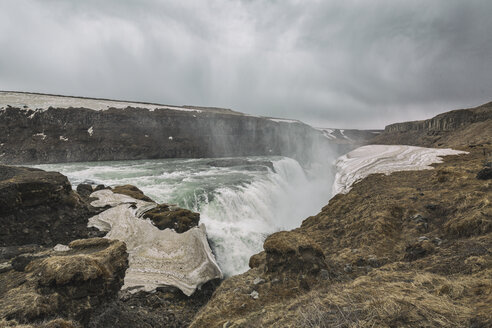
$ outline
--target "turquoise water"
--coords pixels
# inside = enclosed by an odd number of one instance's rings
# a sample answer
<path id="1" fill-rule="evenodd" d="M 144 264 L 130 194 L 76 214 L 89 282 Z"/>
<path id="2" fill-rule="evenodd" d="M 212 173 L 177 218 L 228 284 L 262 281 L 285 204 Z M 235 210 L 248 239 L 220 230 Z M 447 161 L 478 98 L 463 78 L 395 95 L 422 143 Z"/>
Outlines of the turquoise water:
<path id="1" fill-rule="evenodd" d="M 201 222 L 206 225 L 208 235 L 219 264 L 227 276 L 247 271 L 250 256 L 261 251 L 264 238 L 275 231 L 295 228 L 308 216 L 316 214 L 329 200 L 333 179 L 329 163 L 305 169 L 293 158 L 277 157 L 243 157 L 248 160 L 272 161 L 275 171 L 265 167 L 247 167 L 243 166 L 225 167 L 214 167 L 208 164 L 213 159 L 170 159 L 53 164 L 36 166 L 42 169 L 56 171 L 66 175 L 74 186 L 86 182 L 113 186 L 125 184 L 135 185 L 151 198 L 160 203 L 169 203 L 201 213 Z"/>

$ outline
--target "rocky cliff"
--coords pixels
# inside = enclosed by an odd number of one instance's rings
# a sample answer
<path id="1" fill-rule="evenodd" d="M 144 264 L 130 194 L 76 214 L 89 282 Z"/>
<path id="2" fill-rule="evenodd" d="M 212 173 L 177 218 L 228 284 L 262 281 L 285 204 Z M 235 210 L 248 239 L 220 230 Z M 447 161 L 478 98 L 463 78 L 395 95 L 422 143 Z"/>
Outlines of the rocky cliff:
<path id="1" fill-rule="evenodd" d="M 389 125 L 385 127 L 385 132 L 404 132 L 413 130 L 422 131 L 453 131 L 470 124 L 485 121 L 492 118 L 492 102 L 490 102 L 475 108 L 455 110 L 441 114 L 427 120 L 398 123 Z"/>
<path id="2" fill-rule="evenodd" d="M 474 108 L 455 110 L 438 115 L 435 117 L 427 120 L 392 124 L 387 126 L 384 132 L 367 141 L 372 144 L 398 144 L 433 147 L 467 147 L 471 145 L 490 144 L 492 137 L 492 102 Z"/>
<path id="3" fill-rule="evenodd" d="M 321 147 L 329 145 L 330 141 L 322 132 L 298 121 L 265 118 L 246 115 L 225 109 L 194 107 L 181 107 L 160 105 L 118 102 L 112 101 L 6 92 L 0 92 L 0 163 L 13 164 L 26 164 L 64 162 L 166 158 L 185 158 L 260 155 L 286 155 L 305 162 Z"/>

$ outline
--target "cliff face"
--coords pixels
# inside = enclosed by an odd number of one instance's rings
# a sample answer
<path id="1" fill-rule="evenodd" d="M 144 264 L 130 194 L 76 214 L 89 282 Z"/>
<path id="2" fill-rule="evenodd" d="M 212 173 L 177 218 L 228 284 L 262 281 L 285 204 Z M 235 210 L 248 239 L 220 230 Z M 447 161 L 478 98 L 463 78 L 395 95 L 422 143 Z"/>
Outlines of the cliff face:
<path id="1" fill-rule="evenodd" d="M 446 147 L 465 148 L 471 145 L 477 145 L 490 144 L 492 139 L 492 102 L 475 108 L 456 110 L 444 113 L 428 120 L 411 122 L 406 122 L 393 124 L 386 127 L 383 133 L 369 140 L 368 143 L 373 144 L 395 144 L 419 146 L 432 147 Z"/>
<path id="2" fill-rule="evenodd" d="M 2 102 L 0 93 L 0 104 L 6 105 L 0 111 L 0 163 L 11 164 L 26 164 L 84 161 L 150 159 L 155 158 L 183 158 L 261 155 L 281 155 L 293 157 L 306 162 L 317 147 L 328 145 L 329 141 L 320 131 L 298 121 L 281 120 L 250 116 L 227 110 L 191 107 L 176 107 L 136 104 L 147 108 L 125 107 L 98 110 L 70 107 L 54 108 L 42 103 L 45 108 L 37 109 L 37 104 L 28 104 L 29 96 L 25 95 L 28 106 L 8 107 L 8 99 Z M 81 98 L 75 98 L 72 106 L 94 105 Z M 56 105 L 57 97 L 47 99 Z M 69 106 L 62 101 L 59 105 Z"/>
<path id="3" fill-rule="evenodd" d="M 422 131 L 453 131 L 473 123 L 482 122 L 492 118 L 492 102 L 491 102 L 475 108 L 455 110 L 438 115 L 433 118 L 427 120 L 397 123 L 389 125 L 385 127 L 385 132 L 404 132 L 413 130 Z"/>

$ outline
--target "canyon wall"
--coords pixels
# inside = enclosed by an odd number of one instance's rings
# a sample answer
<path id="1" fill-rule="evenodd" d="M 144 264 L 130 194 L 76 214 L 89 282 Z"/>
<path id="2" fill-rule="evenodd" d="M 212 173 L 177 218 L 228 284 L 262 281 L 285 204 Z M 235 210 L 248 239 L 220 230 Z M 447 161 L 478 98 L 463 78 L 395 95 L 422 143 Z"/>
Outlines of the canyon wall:
<path id="1" fill-rule="evenodd" d="M 143 104 L 124 103 L 132 106 L 116 108 L 112 107 L 102 110 L 85 108 L 76 105 L 87 105 L 87 100 L 82 98 L 74 98 L 74 102 L 67 104 L 61 103 L 67 107 L 54 108 L 46 104 L 41 108 L 30 104 L 22 106 L 18 103 L 11 106 L 7 101 L 0 101 L 0 129 L 0 163 L 9 164 L 31 164 L 65 162 L 173 158 L 223 157 L 261 155 L 279 155 L 293 157 L 306 163 L 319 147 L 337 147 L 338 143 L 325 137 L 321 131 L 298 121 L 266 118 L 246 115 L 229 110 L 213 108 L 156 106 Z M 55 100 L 61 97 L 50 96 Z M 29 94 L 20 94 L 28 98 Z M 339 145 L 345 149 L 348 145 Z"/>
<path id="2" fill-rule="evenodd" d="M 474 108 L 455 110 L 441 114 L 427 120 L 397 123 L 386 126 L 384 132 L 369 140 L 369 144 L 394 144 L 409 145 L 431 147 L 446 147 L 461 148 L 476 145 L 490 144 L 492 139 L 492 102 Z"/>
<path id="3" fill-rule="evenodd" d="M 397 123 L 392 124 L 385 127 L 385 132 L 404 132 L 412 130 L 423 131 L 452 131 L 470 124 L 485 121 L 492 117 L 492 102 L 491 102 L 478 107 L 469 109 L 461 109 L 448 112 L 438 115 L 430 119 L 425 120 Z"/>

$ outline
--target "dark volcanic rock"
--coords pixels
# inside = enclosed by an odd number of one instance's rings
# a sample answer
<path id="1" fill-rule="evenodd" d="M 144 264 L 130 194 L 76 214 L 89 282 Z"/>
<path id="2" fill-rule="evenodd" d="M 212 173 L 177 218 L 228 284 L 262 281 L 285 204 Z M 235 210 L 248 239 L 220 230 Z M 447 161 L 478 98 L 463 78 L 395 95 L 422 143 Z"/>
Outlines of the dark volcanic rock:
<path id="1" fill-rule="evenodd" d="M 209 111 L 203 110 L 199 112 L 164 109 L 149 110 L 142 108 L 111 109 L 100 111 L 83 108 L 50 108 L 44 111 L 34 111 L 11 107 L 0 111 L 0 157 L 0 163 L 10 164 L 51 163 L 86 161 L 150 159 L 163 158 L 184 158 L 229 157 L 259 155 L 286 155 L 306 162 L 319 146 L 328 145 L 329 141 L 320 131 L 300 122 L 290 123 L 273 121 L 266 118 L 241 115 L 233 112 Z"/>
<path id="2" fill-rule="evenodd" d="M 99 212 L 87 204 L 73 191 L 67 178 L 59 173 L 55 172 L 48 172 L 32 168 L 14 167 L 0 165 L 0 246 L 9 246 L 31 244 L 45 245 L 52 246 L 58 243 L 66 244 L 72 240 L 80 238 L 86 238 L 92 233 L 98 233 L 95 228 L 87 228 L 87 219 Z"/>
<path id="3" fill-rule="evenodd" d="M 128 266 L 126 248 L 123 242 L 99 238 L 76 240 L 69 244 L 71 250 L 64 252 L 48 251 L 24 256 L 31 259 L 22 270 L 10 270 L 0 274 L 0 320 L 13 321 L 36 325 L 55 318 L 62 318 L 76 321 L 84 325 L 91 319 L 91 313 L 106 303 L 115 301 L 119 290 L 123 284 L 124 273 Z"/>
<path id="4" fill-rule="evenodd" d="M 492 168 L 488 167 L 484 167 L 486 168 L 481 169 L 478 173 L 476 177 L 481 180 L 487 180 L 492 179 Z"/>
<path id="5" fill-rule="evenodd" d="M 151 220 L 157 228 L 158 227 L 161 231 L 167 228 L 172 229 L 179 233 L 182 233 L 198 225 L 200 217 L 199 213 L 196 213 L 186 209 L 179 208 L 165 204 L 161 204 L 151 210 L 146 212 L 143 217 Z"/>
<path id="6" fill-rule="evenodd" d="M 155 293 L 138 292 L 134 294 L 122 292 L 119 300 L 106 304 L 101 307 L 92 315 L 87 327 L 93 328 L 108 327 L 114 327 L 116 321 L 120 327 L 167 327 L 171 328 L 178 327 L 187 327 L 201 307 L 206 304 L 219 284 L 221 280 L 214 280 L 206 283 L 190 297 L 183 294 L 179 289 L 170 287 L 166 288 L 159 288 Z"/>
<path id="7" fill-rule="evenodd" d="M 93 191 L 94 193 L 93 186 L 89 184 L 79 184 L 76 189 L 77 193 L 82 197 L 88 199 L 90 195 Z"/>

